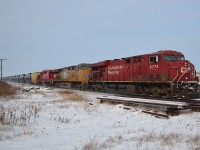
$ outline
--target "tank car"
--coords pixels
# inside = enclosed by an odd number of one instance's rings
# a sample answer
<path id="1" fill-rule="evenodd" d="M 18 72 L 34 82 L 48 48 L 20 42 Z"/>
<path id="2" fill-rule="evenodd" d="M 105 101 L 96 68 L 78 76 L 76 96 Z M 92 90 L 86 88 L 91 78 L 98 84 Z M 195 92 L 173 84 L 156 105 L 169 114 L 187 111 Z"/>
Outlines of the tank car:
<path id="1" fill-rule="evenodd" d="M 23 81 L 25 83 L 31 83 L 31 73 L 27 73 L 29 74 L 24 74 Z"/>
<path id="2" fill-rule="evenodd" d="M 125 91 L 129 93 L 148 95 L 155 97 L 181 97 L 185 98 L 198 97 L 199 93 L 199 89 L 198 80 L 195 69 L 194 65 L 189 61 L 185 59 L 184 55 L 180 52 L 171 50 L 163 50 L 154 53 L 142 55 L 123 58 L 122 59 L 108 60 L 97 63 L 91 65 L 92 71 L 91 70 L 90 86 L 95 88 L 110 89 Z"/>
<path id="3" fill-rule="evenodd" d="M 14 75 L 12 79 L 13 82 L 17 82 L 17 75 Z"/>
<path id="4" fill-rule="evenodd" d="M 24 74 L 20 74 L 22 75 L 18 75 L 18 77 L 17 82 L 22 83 L 23 83 Z"/>

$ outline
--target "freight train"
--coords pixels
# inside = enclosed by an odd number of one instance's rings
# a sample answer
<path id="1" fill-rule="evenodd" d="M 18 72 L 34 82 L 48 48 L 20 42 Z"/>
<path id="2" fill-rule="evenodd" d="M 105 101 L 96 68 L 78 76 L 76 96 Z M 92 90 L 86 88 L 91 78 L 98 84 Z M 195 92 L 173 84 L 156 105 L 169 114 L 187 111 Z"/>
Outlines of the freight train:
<path id="1" fill-rule="evenodd" d="M 116 91 L 155 97 L 184 98 L 195 98 L 199 97 L 200 93 L 199 80 L 196 74 L 195 66 L 189 61 L 185 59 L 184 55 L 180 52 L 172 50 L 162 50 L 154 53 L 128 57 L 118 59 L 101 61 L 93 64 L 81 64 L 73 66 L 66 67 L 60 69 L 48 70 L 15 76 L 10 76 L 5 78 L 6 80 L 24 83 L 41 84 L 52 85 L 62 87 L 73 88 L 86 89 L 110 91 Z"/>

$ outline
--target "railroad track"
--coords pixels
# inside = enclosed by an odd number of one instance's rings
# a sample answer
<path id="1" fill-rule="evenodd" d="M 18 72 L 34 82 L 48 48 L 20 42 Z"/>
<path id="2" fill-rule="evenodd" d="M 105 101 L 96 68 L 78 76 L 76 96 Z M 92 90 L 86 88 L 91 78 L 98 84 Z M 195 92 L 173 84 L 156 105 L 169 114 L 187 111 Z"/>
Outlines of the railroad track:
<path id="1" fill-rule="evenodd" d="M 198 100 L 181 99 L 171 98 L 156 98 L 148 96 L 137 95 L 133 95 L 124 93 L 119 93 L 111 91 L 102 91 L 84 90 L 86 91 L 104 93 L 110 93 L 115 95 L 113 96 L 106 96 L 98 97 L 96 98 L 100 99 L 100 103 L 104 103 L 107 102 L 115 104 L 123 104 L 127 106 L 135 106 L 139 105 L 147 107 L 161 107 L 165 109 L 166 110 L 166 114 L 173 116 L 174 115 L 179 115 L 181 110 L 187 110 L 189 109 L 196 112 L 200 112 L 200 99 Z M 52 88 L 60 88 L 65 89 L 67 88 L 61 87 L 55 87 L 55 86 Z M 28 92 L 34 88 L 29 88 L 31 89 L 26 90 L 26 92 Z M 69 88 L 72 90 L 81 90 L 79 89 L 73 89 Z"/>
<path id="2" fill-rule="evenodd" d="M 200 101 L 191 100 L 181 101 L 177 101 L 157 99 L 149 99 L 142 98 L 120 96 L 114 95 L 116 96 L 104 96 L 98 97 L 96 98 L 100 99 L 100 103 L 106 103 L 119 104 L 123 104 L 127 106 L 136 106 L 155 107 L 159 107 L 163 109 L 167 115 L 173 116 L 178 115 L 182 112 L 180 111 L 188 110 L 198 112 L 200 112 Z M 154 112 L 148 112 L 151 114 Z M 147 113 L 146 111 L 145 113 Z M 161 115 L 163 115 L 162 113 Z"/>

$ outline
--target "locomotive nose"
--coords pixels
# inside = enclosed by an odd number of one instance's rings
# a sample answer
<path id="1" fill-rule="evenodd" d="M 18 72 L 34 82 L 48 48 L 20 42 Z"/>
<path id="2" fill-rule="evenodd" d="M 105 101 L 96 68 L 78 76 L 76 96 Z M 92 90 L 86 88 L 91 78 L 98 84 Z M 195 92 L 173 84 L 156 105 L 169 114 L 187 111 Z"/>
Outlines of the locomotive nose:
<path id="1" fill-rule="evenodd" d="M 185 81 L 189 80 L 190 81 L 194 81 L 195 79 L 195 70 L 194 66 L 190 61 L 186 60 L 185 60 L 183 61 L 182 61 L 179 63 L 181 71 L 180 69 L 180 71 L 182 75 L 182 80 L 184 81 L 185 79 Z"/>
<path id="2" fill-rule="evenodd" d="M 179 63 L 181 69 L 181 73 L 186 73 L 190 70 L 191 70 L 189 61 L 185 60 Z"/>

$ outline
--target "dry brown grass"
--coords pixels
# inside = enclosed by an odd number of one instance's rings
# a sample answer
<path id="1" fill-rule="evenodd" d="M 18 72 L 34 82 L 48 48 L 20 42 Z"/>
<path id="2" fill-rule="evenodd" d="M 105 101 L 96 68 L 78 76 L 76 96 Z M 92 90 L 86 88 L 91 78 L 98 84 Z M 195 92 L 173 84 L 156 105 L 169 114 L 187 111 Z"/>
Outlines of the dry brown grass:
<path id="1" fill-rule="evenodd" d="M 200 146 L 200 135 L 196 134 L 198 135 L 193 136 L 192 135 L 188 141 L 190 143 L 192 143 L 192 145 L 196 145 Z"/>
<path id="2" fill-rule="evenodd" d="M 66 94 L 74 94 L 74 92 L 72 91 L 67 90 L 63 91 L 59 91 L 59 94 L 65 95 Z"/>
<path id="3" fill-rule="evenodd" d="M 67 98 L 68 100 L 75 101 L 80 101 L 84 100 L 84 97 L 82 95 L 76 94 L 74 95 L 73 95 Z"/>
<path id="4" fill-rule="evenodd" d="M 168 145 L 168 146 L 172 146 L 176 143 L 180 143 L 180 141 L 184 140 L 182 139 L 182 135 L 181 134 L 170 132 L 172 133 L 165 134 L 167 133 L 160 133 L 159 137 L 157 138 L 161 140 L 161 144 L 165 146 Z"/>
<path id="5" fill-rule="evenodd" d="M 92 139 L 87 143 L 83 146 L 82 150 L 100 150 L 101 144 L 100 144 L 98 139 L 94 138 L 95 139 Z"/>
<path id="6" fill-rule="evenodd" d="M 7 96 L 11 96 L 16 94 L 19 89 L 20 88 L 14 87 L 4 82 L 0 82 L 0 96 L 4 96 L 3 97 Z"/>
<path id="7" fill-rule="evenodd" d="M 82 95 L 70 90 L 63 90 L 65 91 L 61 91 L 57 92 L 62 96 L 63 101 L 81 101 L 85 100 L 85 97 Z"/>
<path id="8" fill-rule="evenodd" d="M 0 125 L 7 125 L 14 126 L 18 125 L 21 126 L 25 126 L 26 124 L 30 124 L 34 122 L 39 116 L 38 114 L 41 109 L 40 106 L 32 104 L 28 105 L 23 106 L 25 107 L 18 107 L 14 108 L 12 107 L 8 108 L 1 106 L 0 107 Z M 21 111 L 16 111 L 19 110 Z"/>
<path id="9" fill-rule="evenodd" d="M 95 137 L 91 139 L 86 143 L 85 144 L 82 148 L 82 150 L 100 150 L 109 149 L 113 149 L 116 145 L 120 145 L 124 140 L 122 136 L 121 135 L 119 136 L 110 136 L 106 139 L 104 140 L 106 141 L 100 141 L 100 139 L 96 137 Z"/>
<path id="10" fill-rule="evenodd" d="M 48 97 L 47 93 L 49 92 L 39 91 L 35 90 L 37 91 L 32 92 L 35 94 L 39 94 L 46 98 L 47 97 Z"/>

